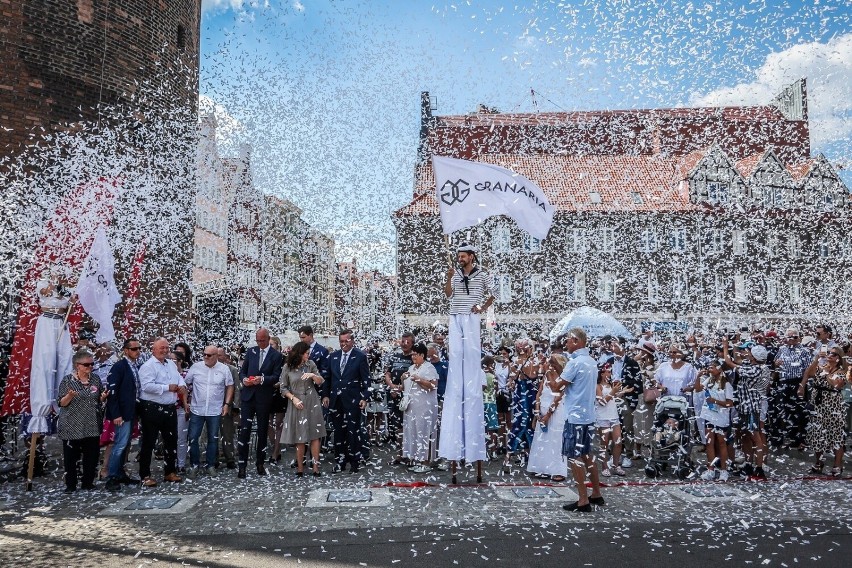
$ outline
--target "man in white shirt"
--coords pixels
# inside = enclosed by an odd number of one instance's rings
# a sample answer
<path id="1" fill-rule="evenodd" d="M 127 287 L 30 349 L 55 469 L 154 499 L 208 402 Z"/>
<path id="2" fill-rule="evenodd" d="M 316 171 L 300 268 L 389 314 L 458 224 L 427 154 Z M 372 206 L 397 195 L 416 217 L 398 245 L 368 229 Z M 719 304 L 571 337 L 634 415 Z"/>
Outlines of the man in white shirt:
<path id="1" fill-rule="evenodd" d="M 164 480 L 170 482 L 181 482 L 182 478 L 176 474 L 177 442 L 177 421 L 176 404 L 179 397 L 188 411 L 186 385 L 174 362 L 167 358 L 169 351 L 169 341 L 161 337 L 154 341 L 151 351 L 153 356 L 145 362 L 139 370 L 142 441 L 140 455 L 140 477 L 144 487 L 155 487 L 157 483 L 151 476 L 151 465 L 152 453 L 159 434 L 163 435 L 164 457 Z"/>
<path id="2" fill-rule="evenodd" d="M 207 433 L 206 466 L 208 475 L 215 475 L 217 463 L 219 433 L 221 419 L 229 414 L 234 394 L 234 383 L 233 376 L 228 366 L 218 361 L 218 348 L 214 345 L 208 345 L 203 352 L 203 360 L 192 365 L 184 378 L 186 384 L 193 387 L 190 405 L 189 433 L 191 476 L 195 476 L 200 466 L 199 440 L 202 430 L 206 425 Z"/>

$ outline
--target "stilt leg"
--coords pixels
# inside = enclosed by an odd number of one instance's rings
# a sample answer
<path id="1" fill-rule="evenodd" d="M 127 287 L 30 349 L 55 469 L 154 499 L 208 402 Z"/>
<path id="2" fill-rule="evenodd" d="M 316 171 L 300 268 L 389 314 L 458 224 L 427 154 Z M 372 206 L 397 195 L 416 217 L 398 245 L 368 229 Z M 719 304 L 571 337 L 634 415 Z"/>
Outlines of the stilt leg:
<path id="1" fill-rule="evenodd" d="M 36 451 L 39 434 L 37 433 L 32 433 L 31 436 L 28 467 L 27 474 L 27 480 L 26 491 L 32 491 L 33 486 L 34 468 L 35 467 Z"/>
<path id="2" fill-rule="evenodd" d="M 457 478 L 456 474 L 457 470 L 457 462 L 452 460 L 451 464 L 452 484 L 457 484 Z"/>
<path id="3" fill-rule="evenodd" d="M 477 466 L 476 464 L 477 474 L 477 483 L 482 483 L 482 460 L 477 460 Z"/>

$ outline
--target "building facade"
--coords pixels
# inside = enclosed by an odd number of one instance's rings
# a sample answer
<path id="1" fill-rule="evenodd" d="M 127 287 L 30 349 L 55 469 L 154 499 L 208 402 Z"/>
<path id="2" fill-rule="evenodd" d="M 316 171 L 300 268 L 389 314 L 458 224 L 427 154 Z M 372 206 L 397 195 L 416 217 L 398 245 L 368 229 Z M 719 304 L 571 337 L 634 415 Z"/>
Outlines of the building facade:
<path id="1" fill-rule="evenodd" d="M 374 270 L 359 271 L 354 258 L 351 262 L 338 263 L 335 290 L 335 319 L 339 327 L 353 329 L 360 340 L 375 339 L 381 341 L 391 340 L 399 335 L 400 329 L 397 317 L 397 278 Z"/>
<path id="2" fill-rule="evenodd" d="M 491 272 L 498 293 L 493 317 L 497 330 L 546 333 L 564 315 L 579 306 L 590 305 L 610 313 L 637 329 L 650 323 L 678 321 L 699 329 L 710 330 L 748 324 L 776 325 L 798 321 L 824 320 L 847 323 L 852 291 L 844 271 L 850 249 L 847 234 L 852 227 L 848 190 L 824 156 L 809 156 L 806 89 L 802 79 L 765 107 L 510 115 L 483 112 L 473 116 L 433 117 L 424 102 L 421 153 L 412 202 L 396 212 L 398 258 L 414 259 L 398 265 L 400 313 L 409 326 L 432 324 L 447 312 L 443 289 L 446 258 L 429 156 L 438 155 L 471 159 L 510 168 L 541 186 L 556 210 L 553 226 L 545 241 L 534 239 L 507 218 L 492 217 L 479 226 L 450 236 L 453 243 L 465 240 L 479 245 L 483 265 Z"/>

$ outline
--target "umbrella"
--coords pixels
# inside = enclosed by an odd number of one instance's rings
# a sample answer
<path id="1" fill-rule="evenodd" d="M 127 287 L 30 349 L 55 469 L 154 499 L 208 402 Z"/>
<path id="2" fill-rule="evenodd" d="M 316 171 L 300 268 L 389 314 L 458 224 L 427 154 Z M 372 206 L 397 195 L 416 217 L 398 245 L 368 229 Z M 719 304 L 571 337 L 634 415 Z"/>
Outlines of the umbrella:
<path id="1" fill-rule="evenodd" d="M 621 336 L 631 340 L 633 336 L 625 326 L 608 313 L 588 306 L 583 306 L 571 312 L 556 324 L 549 334 L 549 338 L 552 342 L 560 335 L 575 327 L 581 327 L 590 338 L 599 337 L 606 335 Z"/>

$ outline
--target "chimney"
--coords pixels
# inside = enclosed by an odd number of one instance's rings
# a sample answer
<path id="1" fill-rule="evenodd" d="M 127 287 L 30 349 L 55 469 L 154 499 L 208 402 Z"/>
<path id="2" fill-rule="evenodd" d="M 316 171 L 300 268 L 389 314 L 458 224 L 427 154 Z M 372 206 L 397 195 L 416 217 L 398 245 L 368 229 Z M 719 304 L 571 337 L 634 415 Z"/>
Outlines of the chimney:
<path id="1" fill-rule="evenodd" d="M 430 158 L 431 154 L 427 141 L 430 128 L 434 125 L 435 120 L 432 114 L 432 102 L 428 90 L 421 92 L 421 115 L 420 138 L 418 148 L 418 163 L 422 164 Z"/>

